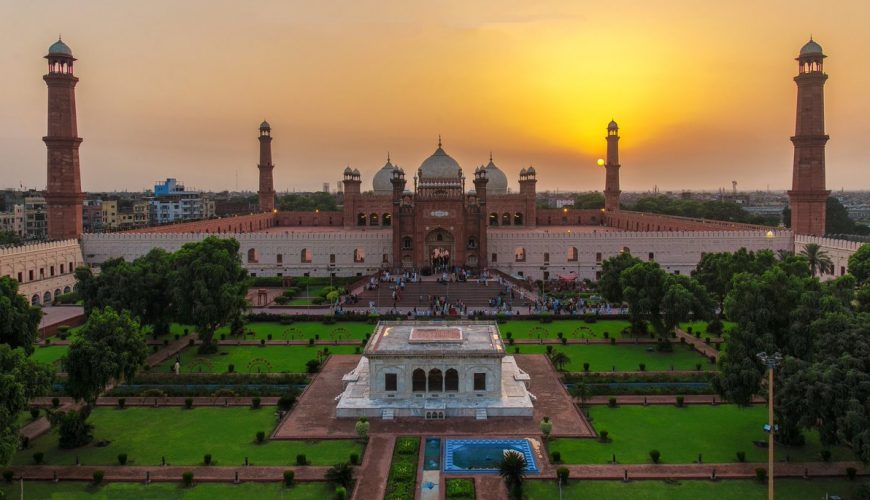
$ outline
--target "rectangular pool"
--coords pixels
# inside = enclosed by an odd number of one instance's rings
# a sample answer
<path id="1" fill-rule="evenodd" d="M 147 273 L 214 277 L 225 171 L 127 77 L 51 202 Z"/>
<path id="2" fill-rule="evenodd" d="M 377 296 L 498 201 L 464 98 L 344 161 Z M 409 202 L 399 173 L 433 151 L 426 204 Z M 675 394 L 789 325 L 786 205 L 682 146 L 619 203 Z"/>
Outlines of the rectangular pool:
<path id="1" fill-rule="evenodd" d="M 528 473 L 540 473 L 530 445 L 527 439 L 448 439 L 445 444 L 444 455 L 444 471 L 448 473 L 497 473 L 505 450 L 512 450 L 522 453 L 526 460 Z"/>
<path id="2" fill-rule="evenodd" d="M 441 438 L 428 438 L 425 440 L 424 459 L 424 470 L 440 470 L 441 466 Z"/>

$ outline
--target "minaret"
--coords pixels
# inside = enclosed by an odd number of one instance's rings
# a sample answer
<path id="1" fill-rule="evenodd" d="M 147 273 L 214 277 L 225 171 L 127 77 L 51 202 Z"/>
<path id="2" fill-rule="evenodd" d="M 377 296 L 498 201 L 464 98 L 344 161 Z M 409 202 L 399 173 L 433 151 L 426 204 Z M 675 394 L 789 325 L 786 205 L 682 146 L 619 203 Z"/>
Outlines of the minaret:
<path id="1" fill-rule="evenodd" d="M 273 185 L 273 168 L 271 150 L 271 129 L 269 123 L 264 120 L 259 127 L 260 161 L 258 165 L 259 173 L 259 188 L 258 192 L 259 200 L 259 208 L 260 212 L 272 212 L 275 208 L 275 193 Z"/>
<path id="2" fill-rule="evenodd" d="M 475 171 L 473 181 L 475 188 L 475 192 L 478 200 L 480 221 L 479 219 L 479 231 L 478 238 L 479 244 L 478 253 L 478 266 L 480 270 L 488 269 L 488 241 L 487 236 L 488 222 L 487 199 L 487 189 L 488 180 L 486 167 L 482 166 Z M 490 156 L 490 164 L 492 164 L 492 159 Z"/>
<path id="3" fill-rule="evenodd" d="M 811 39 L 802 48 L 798 57 L 799 73 L 794 79 L 797 85 L 797 107 L 795 136 L 791 137 L 794 147 L 794 156 L 792 189 L 788 193 L 790 202 L 792 231 L 796 234 L 825 236 L 826 204 L 830 191 L 826 190 L 825 181 L 825 146 L 830 136 L 825 134 L 824 119 L 824 96 L 823 87 L 828 77 L 823 71 L 823 60 L 825 56 L 820 45 Z"/>
<path id="4" fill-rule="evenodd" d="M 78 137 L 75 98 L 75 87 L 78 81 L 73 72 L 73 64 L 75 60 L 69 47 L 59 39 L 49 49 L 49 53 L 45 57 L 48 61 L 48 73 L 43 78 L 48 88 L 48 127 L 47 134 L 43 139 L 47 148 L 47 187 L 45 196 L 48 208 L 48 240 L 78 239 L 83 232 L 82 207 L 84 196 L 81 190 L 79 152 L 79 147 L 82 139 Z"/>
<path id="5" fill-rule="evenodd" d="M 364 214 L 362 220 L 359 220 L 356 211 L 361 193 L 361 177 L 360 172 L 347 166 L 344 171 L 343 176 L 344 208 L 343 212 L 344 226 L 347 230 L 356 226 L 365 226 L 366 222 Z"/>
<path id="6" fill-rule="evenodd" d="M 619 210 L 620 185 L 619 180 L 619 171 L 620 167 L 618 155 L 618 142 L 620 138 L 618 134 L 618 126 L 616 122 L 612 120 L 608 125 L 607 130 L 607 153 L 605 167 L 606 176 L 604 193 L 605 199 L 605 211 L 614 211 Z"/>
<path id="7" fill-rule="evenodd" d="M 532 165 L 526 169 L 522 169 L 519 178 L 519 184 L 520 188 L 519 193 L 524 199 L 525 226 L 531 228 L 536 227 L 536 170 Z"/>
<path id="8" fill-rule="evenodd" d="M 392 171 L 390 180 L 392 187 L 392 210 L 391 214 L 392 240 L 393 268 L 397 270 L 402 268 L 401 242 L 402 236 L 402 231 L 406 229 L 402 227 L 401 208 L 401 198 L 406 186 L 405 171 L 401 168 L 395 165 Z"/>

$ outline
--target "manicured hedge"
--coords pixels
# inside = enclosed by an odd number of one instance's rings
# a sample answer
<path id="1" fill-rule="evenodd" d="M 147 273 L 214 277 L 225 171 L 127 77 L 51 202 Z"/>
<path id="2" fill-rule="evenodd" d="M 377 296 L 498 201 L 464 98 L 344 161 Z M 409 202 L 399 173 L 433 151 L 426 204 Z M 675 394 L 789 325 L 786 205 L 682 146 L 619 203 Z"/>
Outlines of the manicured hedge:
<path id="1" fill-rule="evenodd" d="M 473 500 L 476 498 L 474 482 L 472 479 L 448 479 L 446 482 L 446 498 L 453 500 Z"/>
<path id="2" fill-rule="evenodd" d="M 388 477 L 384 500 L 414 500 L 416 492 L 416 482 L 420 441 L 420 437 L 398 437 L 395 443 L 392 461 Z"/>

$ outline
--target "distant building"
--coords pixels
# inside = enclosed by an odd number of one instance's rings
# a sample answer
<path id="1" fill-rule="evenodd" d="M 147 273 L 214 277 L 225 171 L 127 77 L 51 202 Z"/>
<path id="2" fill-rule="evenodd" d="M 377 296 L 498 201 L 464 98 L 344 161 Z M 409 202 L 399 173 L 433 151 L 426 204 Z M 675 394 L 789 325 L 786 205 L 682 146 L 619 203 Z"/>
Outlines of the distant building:
<path id="1" fill-rule="evenodd" d="M 102 213 L 102 200 L 98 199 L 88 199 L 83 202 L 83 232 L 90 233 L 102 232 L 104 228 Z"/>
<path id="2" fill-rule="evenodd" d="M 0 212 L 0 231 L 13 233 L 21 238 L 25 238 L 24 229 L 25 225 L 24 220 L 24 205 L 16 204 L 8 211 Z"/>
<path id="3" fill-rule="evenodd" d="M 173 178 L 167 178 L 165 182 L 154 184 L 154 198 L 150 202 L 150 209 L 149 218 L 151 224 L 164 224 L 176 222 L 213 218 L 215 213 L 215 203 L 204 193 L 197 191 L 187 191 L 183 185 Z"/>
<path id="4" fill-rule="evenodd" d="M 24 237 L 31 240 L 39 240 L 46 239 L 47 235 L 47 205 L 44 196 L 25 196 L 24 205 Z"/>

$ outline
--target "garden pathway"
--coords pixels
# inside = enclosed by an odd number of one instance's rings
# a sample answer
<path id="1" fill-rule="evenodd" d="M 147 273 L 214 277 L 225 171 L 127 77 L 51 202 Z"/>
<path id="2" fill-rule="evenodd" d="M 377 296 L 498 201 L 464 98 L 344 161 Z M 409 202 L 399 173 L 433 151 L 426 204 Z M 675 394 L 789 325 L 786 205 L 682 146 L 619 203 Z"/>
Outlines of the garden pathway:
<path id="1" fill-rule="evenodd" d="M 767 468 L 767 463 L 727 463 L 723 464 L 621 464 L 612 465 L 604 464 L 566 465 L 571 478 L 602 479 L 623 479 L 627 470 L 629 479 L 665 479 L 669 478 L 690 479 L 709 479 L 714 470 L 718 479 L 738 479 L 755 478 L 757 468 Z M 845 477 L 846 467 L 854 467 L 859 475 L 870 475 L 870 468 L 866 468 L 859 462 L 823 462 L 789 463 L 777 462 L 774 469 L 776 477 Z M 555 470 L 547 474 L 543 474 L 539 477 L 555 479 Z"/>
<path id="2" fill-rule="evenodd" d="M 294 470 L 296 481 L 322 481 L 329 467 L 321 466 L 288 467 L 280 466 L 222 467 L 216 466 L 191 466 L 187 467 L 177 466 L 51 466 L 44 465 L 40 466 L 15 466 L 8 468 L 14 472 L 16 479 L 23 477 L 27 480 L 52 480 L 56 475 L 59 480 L 92 480 L 94 471 L 103 471 L 105 481 L 144 482 L 148 472 L 152 481 L 167 481 L 180 482 L 183 472 L 193 472 L 195 481 L 224 482 L 234 482 L 237 473 L 240 481 L 281 481 L 285 470 Z"/>
<path id="3" fill-rule="evenodd" d="M 393 449 L 395 442 L 395 435 L 383 434 L 371 435 L 365 451 L 363 461 L 357 472 L 357 482 L 351 499 L 356 500 L 381 499 L 384 495 L 391 462 Z"/>
<path id="4" fill-rule="evenodd" d="M 704 355 L 708 358 L 712 356 L 718 361 L 720 353 L 713 345 L 707 345 L 704 341 L 689 334 L 680 328 L 676 328 L 676 332 L 677 338 L 684 339 L 689 344 L 693 346 L 696 350 Z"/>
<path id="5" fill-rule="evenodd" d="M 507 498 L 507 491 L 503 481 L 499 475 L 480 475 L 474 478 L 475 484 L 476 500 L 502 500 Z"/>
<path id="6" fill-rule="evenodd" d="M 585 399 L 583 405 L 606 405 L 611 397 L 615 398 L 618 405 L 675 405 L 676 401 L 677 395 L 618 395 L 614 396 L 604 395 L 598 395 Z M 717 395 L 684 395 L 684 404 L 729 404 Z M 762 404 L 766 403 L 766 399 L 755 395 L 752 402 L 758 404 Z"/>

